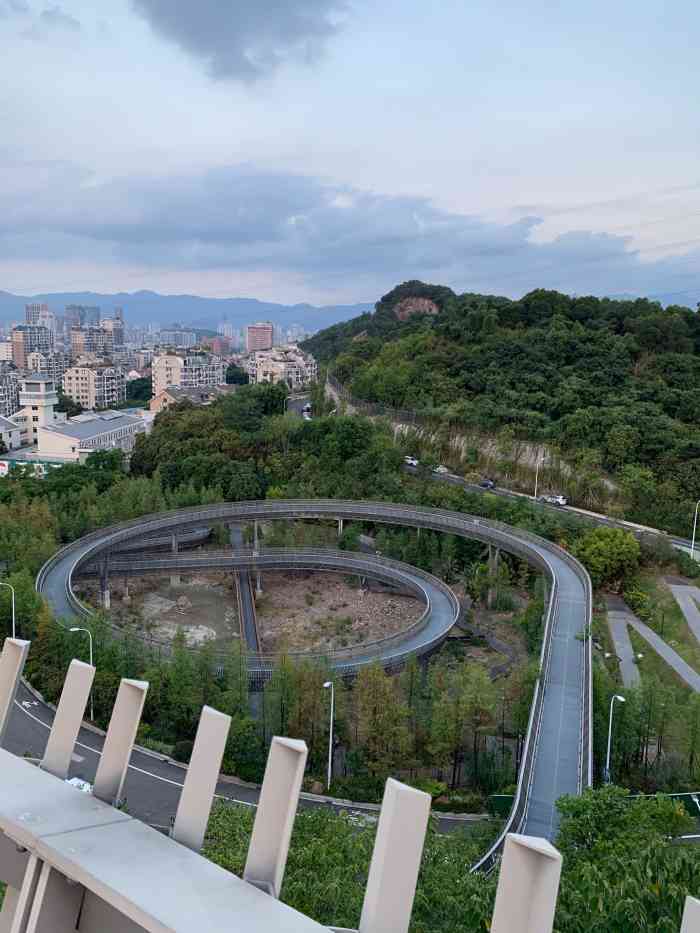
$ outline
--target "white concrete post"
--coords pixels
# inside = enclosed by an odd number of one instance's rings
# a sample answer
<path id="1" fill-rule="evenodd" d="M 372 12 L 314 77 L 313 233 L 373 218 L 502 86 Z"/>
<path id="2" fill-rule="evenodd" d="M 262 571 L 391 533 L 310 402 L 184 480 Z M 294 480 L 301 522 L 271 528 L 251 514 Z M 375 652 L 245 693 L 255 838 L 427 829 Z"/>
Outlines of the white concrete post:
<path id="1" fill-rule="evenodd" d="M 6 638 L 0 656 L 0 747 L 2 747 L 5 732 L 12 710 L 18 685 L 24 666 L 30 645 L 30 641 Z"/>
<path id="2" fill-rule="evenodd" d="M 84 890 L 82 885 L 69 883 L 66 878 L 44 861 L 41 869 L 26 927 L 26 933 L 62 933 L 77 929 Z"/>
<path id="3" fill-rule="evenodd" d="M 343 518 L 339 518 L 338 521 L 338 538 L 342 537 L 344 526 L 343 522 Z"/>
<path id="4" fill-rule="evenodd" d="M 506 838 L 490 933 L 552 933 L 562 862 L 561 854 L 545 839 L 514 834 L 509 834 Z"/>
<path id="5" fill-rule="evenodd" d="M 0 933 L 25 933 L 39 878 L 42 862 L 35 854 L 30 854 L 28 860 L 21 888 L 17 891 L 11 888 L 6 889 L 5 898 L 0 915 Z"/>
<path id="6" fill-rule="evenodd" d="M 391 779 L 387 779 L 359 927 L 359 933 L 407 933 L 409 926 L 431 804 L 430 795 Z"/>
<path id="7" fill-rule="evenodd" d="M 179 802 L 171 837 L 177 841 L 198 852 L 203 842 L 229 730 L 231 722 L 231 717 L 206 706 L 202 710 L 189 766 Z"/>
<path id="8" fill-rule="evenodd" d="M 256 571 L 256 598 L 263 594 L 261 575 L 260 571 Z"/>
<path id="9" fill-rule="evenodd" d="M 700 933 L 700 901 L 690 896 L 686 896 L 685 905 L 680 933 Z"/>
<path id="10" fill-rule="evenodd" d="M 65 779 L 68 775 L 71 759 L 90 693 L 95 672 L 95 667 L 75 659 L 70 663 L 50 733 L 41 767 L 61 779 Z"/>
<path id="11" fill-rule="evenodd" d="M 120 800 L 132 749 L 138 728 L 149 683 L 141 681 L 122 679 L 114 706 L 98 767 L 93 788 L 94 795 L 111 805 L 116 805 Z"/>
<path id="12" fill-rule="evenodd" d="M 248 881 L 278 898 L 281 889 L 295 815 L 308 752 L 305 741 L 274 737 L 271 744 L 243 876 Z"/>

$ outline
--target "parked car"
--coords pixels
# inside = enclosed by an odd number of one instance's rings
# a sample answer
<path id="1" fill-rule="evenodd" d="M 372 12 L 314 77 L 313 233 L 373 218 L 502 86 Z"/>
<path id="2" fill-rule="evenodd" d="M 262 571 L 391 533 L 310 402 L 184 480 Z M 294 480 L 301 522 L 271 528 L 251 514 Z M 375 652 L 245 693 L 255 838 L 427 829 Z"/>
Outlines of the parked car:
<path id="1" fill-rule="evenodd" d="M 419 461 L 415 457 L 409 456 L 405 456 L 404 459 L 405 464 L 412 467 L 416 467 L 419 465 Z"/>
<path id="2" fill-rule="evenodd" d="M 552 494 L 550 495 L 543 495 L 539 497 L 539 501 L 544 502 L 548 504 L 562 507 L 568 505 L 568 499 L 566 496 L 559 494 Z"/>
<path id="3" fill-rule="evenodd" d="M 484 478 L 483 480 L 478 483 L 479 487 L 486 489 L 494 489 L 496 485 L 494 481 L 488 478 Z"/>
<path id="4" fill-rule="evenodd" d="M 448 474 L 449 472 L 448 468 L 443 465 L 438 465 L 433 469 L 433 473 L 439 474 L 441 475 Z"/>

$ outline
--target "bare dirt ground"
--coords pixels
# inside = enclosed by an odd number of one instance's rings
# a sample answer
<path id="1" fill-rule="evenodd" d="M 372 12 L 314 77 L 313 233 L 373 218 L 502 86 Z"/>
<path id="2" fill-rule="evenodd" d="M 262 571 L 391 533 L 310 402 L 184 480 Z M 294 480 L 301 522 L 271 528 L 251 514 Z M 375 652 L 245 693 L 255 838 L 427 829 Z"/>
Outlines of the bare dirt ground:
<path id="1" fill-rule="evenodd" d="M 114 580 L 110 582 L 111 603 L 110 618 L 118 624 L 134 623 L 142 633 L 162 641 L 171 641 L 181 627 L 188 645 L 195 646 L 211 640 L 222 646 L 240 637 L 238 611 L 232 575 L 211 573 L 206 575 L 181 574 L 179 585 L 171 585 L 170 576 L 129 578 L 127 598 L 123 581 Z M 79 591 L 94 605 L 99 605 L 98 584 L 81 580 Z"/>
<path id="2" fill-rule="evenodd" d="M 419 619 L 424 610 L 424 604 L 413 597 L 359 589 L 355 577 L 350 584 L 345 576 L 328 573 L 303 573 L 268 573 L 263 576 L 263 596 L 258 599 L 257 608 L 258 626 L 263 652 L 274 653 L 283 648 L 290 651 L 305 650 L 323 651 L 362 644 L 400 632 Z"/>

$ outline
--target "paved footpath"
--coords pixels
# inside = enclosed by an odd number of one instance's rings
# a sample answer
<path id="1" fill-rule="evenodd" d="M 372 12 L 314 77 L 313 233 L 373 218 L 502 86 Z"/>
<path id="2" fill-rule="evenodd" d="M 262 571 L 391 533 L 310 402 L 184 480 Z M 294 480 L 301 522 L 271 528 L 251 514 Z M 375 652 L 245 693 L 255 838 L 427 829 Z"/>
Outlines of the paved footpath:
<path id="1" fill-rule="evenodd" d="M 700 644 L 700 611 L 699 607 L 700 597 L 700 590 L 697 586 L 669 584 L 669 588 L 681 609 L 689 627 Z"/>
<path id="2" fill-rule="evenodd" d="M 606 596 L 608 626 L 613 642 L 615 653 L 619 661 L 619 667 L 624 687 L 633 687 L 638 685 L 641 679 L 639 670 L 635 658 L 635 652 L 629 634 L 628 625 L 633 617 L 623 600 L 615 596 Z"/>
<path id="3" fill-rule="evenodd" d="M 620 625 L 631 626 L 654 649 L 691 689 L 700 693 L 700 675 L 652 629 L 634 615 L 619 597 L 607 597 L 608 606 L 615 606 L 612 612 L 608 611 L 608 617 L 614 615 L 614 621 Z M 627 685 L 623 673 L 623 682 Z M 619 650 L 615 647 L 619 657 Z M 625 609 L 620 609 L 620 605 Z"/>

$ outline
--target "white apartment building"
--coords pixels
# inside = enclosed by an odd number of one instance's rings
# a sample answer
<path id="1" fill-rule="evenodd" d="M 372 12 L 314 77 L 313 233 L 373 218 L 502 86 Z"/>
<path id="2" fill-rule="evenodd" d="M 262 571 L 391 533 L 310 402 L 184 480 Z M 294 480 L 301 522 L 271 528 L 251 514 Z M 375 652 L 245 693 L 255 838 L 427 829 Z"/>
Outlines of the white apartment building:
<path id="1" fill-rule="evenodd" d="M 7 370 L 3 371 L 0 365 L 0 416 L 4 417 L 8 417 L 14 414 L 18 411 L 20 406 L 19 399 L 19 377 L 16 371 Z"/>
<path id="2" fill-rule="evenodd" d="M 246 368 L 250 381 L 256 383 L 269 383 L 286 382 L 290 389 L 297 389 L 317 380 L 318 373 L 318 365 L 312 356 L 303 352 L 295 344 L 263 352 L 259 351 L 251 355 L 246 362 Z"/>
<path id="3" fill-rule="evenodd" d="M 122 403 L 126 398 L 126 376 L 124 370 L 117 366 L 75 366 L 66 370 L 63 376 L 63 392 L 85 409 L 106 408 Z"/>
<path id="4" fill-rule="evenodd" d="M 26 369 L 32 373 L 38 373 L 49 376 L 54 382 L 56 386 L 61 386 L 64 372 L 70 367 L 70 354 L 57 352 L 45 354 L 38 351 L 34 351 L 27 354 L 27 360 Z"/>
<path id="5" fill-rule="evenodd" d="M 191 353 L 175 354 L 169 353 L 155 356 L 152 361 L 152 389 L 154 398 L 170 386 L 186 388 L 221 385 L 225 383 L 225 366 L 223 360 L 216 356 L 206 353 Z"/>
<path id="6" fill-rule="evenodd" d="M 8 339 L 0 339 L 0 365 L 4 362 L 11 362 L 13 358 L 12 347 L 12 342 Z"/>

